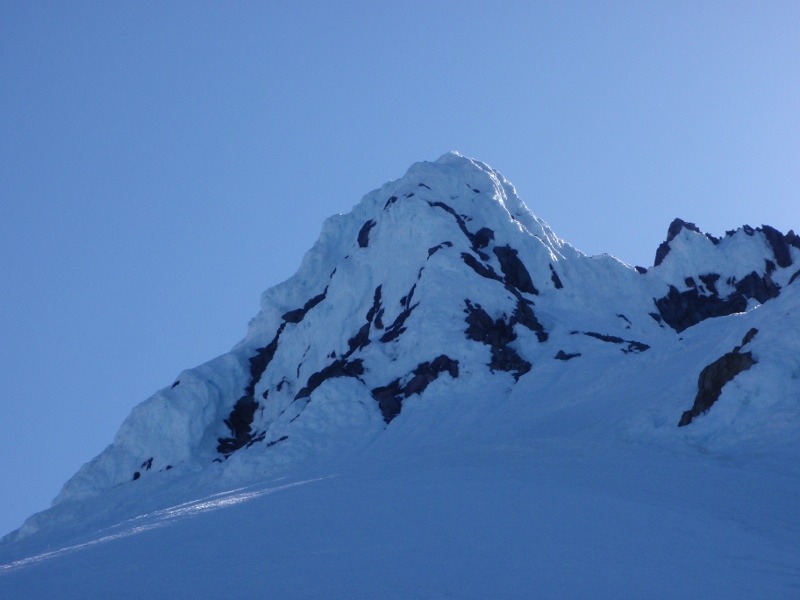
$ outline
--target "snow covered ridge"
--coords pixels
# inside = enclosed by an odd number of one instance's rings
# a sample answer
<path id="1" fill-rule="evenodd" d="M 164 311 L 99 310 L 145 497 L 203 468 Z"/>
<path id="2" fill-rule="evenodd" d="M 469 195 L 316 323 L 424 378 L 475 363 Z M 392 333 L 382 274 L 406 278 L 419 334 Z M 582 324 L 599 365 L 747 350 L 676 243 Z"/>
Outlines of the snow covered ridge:
<path id="1" fill-rule="evenodd" d="M 769 225 L 755 229 L 745 226 L 735 231 L 728 231 L 722 240 L 700 232 L 696 225 L 677 219 L 670 225 L 667 239 L 657 250 L 655 262 L 661 276 L 670 286 L 668 294 L 655 302 L 659 313 L 669 325 L 679 332 L 708 318 L 743 312 L 754 302 L 761 304 L 778 296 L 781 288 L 793 282 L 800 273 L 800 265 L 796 264 L 800 242 L 800 238 L 791 230 L 786 236 Z"/>
<path id="2" fill-rule="evenodd" d="M 484 164 L 451 152 L 434 162 L 415 163 L 402 178 L 366 195 L 349 214 L 330 217 L 293 278 L 263 293 L 260 313 L 251 321 L 246 338 L 230 352 L 178 376 L 174 382 L 132 410 L 110 446 L 67 482 L 51 510 L 32 517 L 13 539 L 34 532 L 68 511 L 65 507 L 115 488 L 135 490 L 140 485 L 168 485 L 176 475 L 246 482 L 308 461 L 355 454 L 392 430 L 399 439 L 422 441 L 422 423 L 436 422 L 443 431 L 478 405 L 502 406 L 505 399 L 522 394 L 552 402 L 565 377 L 582 382 L 580 374 L 617 372 L 620 383 L 636 371 L 675 385 L 674 401 L 641 405 L 626 427 L 637 436 L 665 436 L 669 444 L 716 440 L 730 431 L 731 441 L 773 425 L 767 412 L 751 408 L 765 386 L 785 397 L 768 399 L 772 410 L 796 416 L 800 364 L 786 326 L 798 322 L 796 281 L 800 275 L 800 237 L 768 227 L 744 227 L 718 240 L 679 220 L 674 221 L 651 269 L 634 268 L 606 255 L 588 257 L 558 238 L 543 221 L 530 212 L 506 178 Z M 696 410 L 688 427 L 676 428 L 684 412 L 691 409 L 700 371 L 731 350 L 753 326 L 760 332 L 746 343 L 752 367 L 723 381 L 713 393 L 715 405 Z M 588 388 L 573 388 L 568 398 L 590 397 Z M 776 299 L 791 290 L 784 301 L 771 308 Z"/>

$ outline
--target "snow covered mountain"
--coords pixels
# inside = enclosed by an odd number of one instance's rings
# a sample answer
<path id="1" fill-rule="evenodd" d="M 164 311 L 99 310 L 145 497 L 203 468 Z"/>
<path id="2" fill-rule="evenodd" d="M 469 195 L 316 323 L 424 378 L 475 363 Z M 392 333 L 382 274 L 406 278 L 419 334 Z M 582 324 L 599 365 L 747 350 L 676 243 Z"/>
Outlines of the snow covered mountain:
<path id="1" fill-rule="evenodd" d="M 454 153 L 412 166 L 404 177 L 370 193 L 348 214 L 326 220 L 296 275 L 265 293 L 246 337 L 229 353 L 181 373 L 174 382 L 135 408 L 117 434 L 113 444 L 71 478 L 48 511 L 32 516 L 0 549 L 0 589 L 14 590 L 14 598 L 38 589 L 51 597 L 60 597 L 42 579 L 101 545 L 244 502 L 255 508 L 234 522 L 248 528 L 275 508 L 263 504 L 277 489 L 296 498 L 254 539 L 242 530 L 226 550 L 244 565 L 269 539 L 284 543 L 292 530 L 282 530 L 275 519 L 307 519 L 308 511 L 329 511 L 334 498 L 369 514 L 362 492 L 391 507 L 406 533 L 374 523 L 339 549 L 357 560 L 377 535 L 434 555 L 455 550 L 461 526 L 442 511 L 435 525 L 420 518 L 429 504 L 482 494 L 465 481 L 501 489 L 484 510 L 467 510 L 478 540 L 503 554 L 527 553 L 526 540 L 473 522 L 492 522 L 498 506 L 519 497 L 551 511 L 557 525 L 533 518 L 531 536 L 544 536 L 554 553 L 569 552 L 582 536 L 617 536 L 624 555 L 595 556 L 591 572 L 605 581 L 602 597 L 756 597 L 748 594 L 763 589 L 773 598 L 800 593 L 800 237 L 768 227 L 743 227 L 718 239 L 677 218 L 657 251 L 653 267 L 635 269 L 607 255 L 588 257 L 560 239 L 532 214 L 509 182 L 487 165 Z M 321 567 L 318 585 L 290 584 L 303 563 L 318 566 L 329 563 L 300 551 L 279 573 L 242 575 L 246 589 L 283 575 L 279 597 L 524 597 L 526 574 L 509 575 L 503 584 L 468 583 L 469 559 L 442 569 L 452 576 L 450 585 L 437 584 L 434 574 L 423 568 L 415 580 L 387 595 L 379 577 L 347 585 L 346 568 Z M 327 525 L 297 526 L 312 546 L 326 535 L 326 526 L 346 527 L 342 511 L 328 514 Z M 581 510 L 580 496 L 591 506 L 603 506 L 605 518 L 587 520 L 558 512 L 559 505 Z M 546 597 L 599 589 L 559 586 L 556 574 L 540 581 Z M 203 516 L 202 525 L 215 546 L 228 527 L 221 518 Z M 577 565 L 532 553 L 552 573 L 568 576 Z M 111 575 L 77 585 L 76 596 L 102 592 Z M 690 541 L 692 531 L 725 539 L 726 547 Z M 187 591 L 194 570 L 178 559 L 179 579 Z M 323 482 L 345 473 L 350 478 L 346 492 Z M 643 575 L 610 577 L 609 570 L 637 567 Z M 454 542 L 409 542 L 433 532 Z M 524 508 L 508 509 L 518 525 L 531 517 Z M 652 563 L 639 564 L 638 544 L 652 551 Z M 168 597 L 167 587 L 152 587 L 147 597 Z M 686 577 L 667 591 L 661 577 Z M 224 585 L 224 576 L 207 581 L 205 591 Z M 643 531 L 654 526 L 663 539 L 654 540 Z M 103 563 L 119 577 L 120 561 Z"/>

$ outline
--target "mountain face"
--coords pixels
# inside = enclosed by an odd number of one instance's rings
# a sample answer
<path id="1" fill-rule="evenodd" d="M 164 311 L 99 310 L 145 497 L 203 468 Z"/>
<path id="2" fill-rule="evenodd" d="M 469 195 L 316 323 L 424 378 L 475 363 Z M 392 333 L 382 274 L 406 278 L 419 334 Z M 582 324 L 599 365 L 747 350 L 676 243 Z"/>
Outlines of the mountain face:
<path id="1" fill-rule="evenodd" d="M 414 164 L 404 177 L 366 195 L 350 213 L 329 218 L 295 276 L 264 293 L 246 336 L 233 350 L 201 366 L 180 373 L 175 381 L 132 410 L 110 446 L 67 482 L 51 509 L 33 517 L 6 542 L 92 518 L 90 508 L 108 497 L 133 497 L 191 480 L 238 485 L 285 473 L 304 465 L 358 456 L 375 448 L 409 447 L 449 439 L 510 439 L 535 429 L 545 436 L 591 431 L 675 449 L 698 448 L 723 452 L 735 448 L 795 448 L 787 422 L 797 423 L 800 362 L 791 330 L 799 321 L 800 237 L 768 227 L 743 227 L 718 239 L 679 219 L 674 220 L 651 268 L 633 268 L 608 255 L 587 256 L 561 240 L 522 203 L 509 181 L 486 165 L 451 152 L 434 162 Z"/>

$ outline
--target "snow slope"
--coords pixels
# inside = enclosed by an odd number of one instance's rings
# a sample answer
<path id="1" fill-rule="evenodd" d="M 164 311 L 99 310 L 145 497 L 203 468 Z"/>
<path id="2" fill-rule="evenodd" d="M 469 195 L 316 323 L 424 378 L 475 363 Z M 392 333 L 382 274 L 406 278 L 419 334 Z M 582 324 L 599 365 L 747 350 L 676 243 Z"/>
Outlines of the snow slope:
<path id="1" fill-rule="evenodd" d="M 294 278 L 266 292 L 246 338 L 229 353 L 177 376 L 176 382 L 135 408 L 110 447 L 69 480 L 51 509 L 32 517 L 0 547 L 0 589 L 9 597 L 214 597 L 262 593 L 280 597 L 449 598 L 522 597 L 791 598 L 800 595 L 800 446 L 795 435 L 800 418 L 800 290 L 800 239 L 768 227 L 739 229 L 718 240 L 676 219 L 651 269 L 633 268 L 607 255 L 587 257 L 561 240 L 521 202 L 510 182 L 486 165 L 451 152 L 433 163 L 416 163 L 404 177 L 366 195 L 351 213 L 330 218 Z M 696 412 L 689 425 L 677 427 L 685 412 Z"/>

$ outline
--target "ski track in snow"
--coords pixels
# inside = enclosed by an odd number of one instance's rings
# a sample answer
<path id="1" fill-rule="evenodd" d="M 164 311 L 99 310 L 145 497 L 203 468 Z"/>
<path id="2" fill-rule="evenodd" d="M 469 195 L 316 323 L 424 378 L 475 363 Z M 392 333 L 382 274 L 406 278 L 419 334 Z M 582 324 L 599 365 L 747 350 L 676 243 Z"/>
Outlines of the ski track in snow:
<path id="1" fill-rule="evenodd" d="M 102 544 L 169 525 L 177 520 L 194 517 L 210 511 L 222 509 L 243 503 L 265 495 L 316 482 L 333 476 L 301 481 L 249 491 L 244 491 L 256 485 L 215 494 L 199 500 L 192 501 L 138 516 L 98 532 L 99 537 L 86 542 L 58 549 L 5 564 L 0 564 L 0 575 L 5 572 L 88 548 L 95 545 Z"/>

